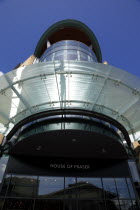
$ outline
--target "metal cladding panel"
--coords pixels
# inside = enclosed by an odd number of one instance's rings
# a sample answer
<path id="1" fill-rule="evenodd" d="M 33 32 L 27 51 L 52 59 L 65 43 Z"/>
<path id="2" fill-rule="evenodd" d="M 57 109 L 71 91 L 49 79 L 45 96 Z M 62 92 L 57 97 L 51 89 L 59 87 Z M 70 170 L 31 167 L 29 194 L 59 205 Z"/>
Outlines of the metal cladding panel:
<path id="1" fill-rule="evenodd" d="M 62 159 L 56 158 L 46 158 L 48 159 L 42 158 L 38 158 L 32 157 L 22 158 L 10 156 L 7 166 L 7 173 L 18 174 L 32 175 L 34 174 L 47 176 L 45 175 L 64 176 L 73 176 L 100 177 L 128 177 L 130 176 L 130 172 L 128 167 L 128 163 L 124 160 L 110 160 L 104 161 L 100 160 L 78 159 L 79 160 L 74 159 L 60 158 Z M 69 169 L 58 168 L 53 169 L 49 166 L 52 164 L 67 164 L 72 165 L 76 164 L 83 165 L 88 165 L 90 166 L 89 170 L 79 170 L 68 168 Z"/>
<path id="2" fill-rule="evenodd" d="M 24 67 L 21 67 L 10 72 L 0 77 L 0 118 L 1 132 L 6 133 L 16 124 L 27 117 L 40 112 L 44 111 L 60 109 L 79 109 L 93 111 L 106 115 L 120 122 L 127 130 L 130 135 L 140 130 L 140 79 L 125 71 L 108 65 L 96 63 L 92 63 L 81 61 L 55 61 L 53 62 L 39 63 Z"/>
<path id="3" fill-rule="evenodd" d="M 96 131 L 97 132 L 83 130 L 71 129 L 65 129 L 63 130 L 51 130 L 46 132 L 35 134 L 31 133 L 33 134 L 30 136 L 24 136 L 24 139 L 21 140 L 16 143 L 9 151 L 9 153 L 13 155 L 39 157 L 59 157 L 78 158 L 85 158 L 116 159 L 127 159 L 128 157 L 127 153 L 121 142 L 113 137 L 109 136 L 107 136 L 103 133 L 101 134 Z M 110 145 L 110 147 L 107 146 Z"/>

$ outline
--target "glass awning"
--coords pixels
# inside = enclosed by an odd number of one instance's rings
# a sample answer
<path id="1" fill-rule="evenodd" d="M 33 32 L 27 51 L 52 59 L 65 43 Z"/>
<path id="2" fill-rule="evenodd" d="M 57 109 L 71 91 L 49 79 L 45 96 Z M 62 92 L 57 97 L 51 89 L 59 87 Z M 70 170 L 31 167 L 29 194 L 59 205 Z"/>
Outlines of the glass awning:
<path id="1" fill-rule="evenodd" d="M 130 134 L 140 131 L 140 79 L 133 75 L 125 71 L 112 66 L 99 63 L 92 63 L 81 61 L 55 61 L 53 62 L 39 63 L 24 67 L 21 67 L 10 72 L 4 75 L 0 76 L 0 132 L 6 135 L 12 128 L 15 125 L 20 121 L 29 116 L 43 111 L 59 109 L 80 109 L 98 112 L 108 116 L 116 120 L 122 124 Z"/>

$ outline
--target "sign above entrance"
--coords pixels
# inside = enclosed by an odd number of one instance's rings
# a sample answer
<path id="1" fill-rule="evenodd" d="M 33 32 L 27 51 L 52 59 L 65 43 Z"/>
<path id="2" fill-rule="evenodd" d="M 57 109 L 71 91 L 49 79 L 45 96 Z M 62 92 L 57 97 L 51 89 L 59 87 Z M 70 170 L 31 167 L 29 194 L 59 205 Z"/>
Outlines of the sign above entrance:
<path id="1" fill-rule="evenodd" d="M 85 170 L 90 169 L 90 165 L 88 164 L 84 165 L 86 164 L 81 165 L 83 164 L 50 164 L 50 168 L 57 169 L 81 169 Z"/>

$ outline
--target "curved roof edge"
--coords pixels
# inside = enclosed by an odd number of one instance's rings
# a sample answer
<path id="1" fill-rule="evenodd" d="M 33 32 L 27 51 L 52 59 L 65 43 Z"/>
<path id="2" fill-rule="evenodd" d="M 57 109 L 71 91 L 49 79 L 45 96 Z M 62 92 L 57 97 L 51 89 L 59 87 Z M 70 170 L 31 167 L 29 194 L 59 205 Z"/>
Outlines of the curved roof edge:
<path id="1" fill-rule="evenodd" d="M 113 125 L 119 129 L 123 134 L 126 141 L 129 147 L 130 145 L 131 147 L 131 142 L 127 131 L 123 125 L 114 119 L 113 119 L 110 117 L 101 113 L 80 109 L 57 109 L 55 110 L 51 110 L 38 113 L 34 114 L 31 116 L 29 116 L 22 120 L 14 126 L 14 127 L 9 133 L 7 136 L 7 138 L 8 142 L 19 128 L 20 130 L 20 128 L 28 123 L 33 121 L 34 120 L 40 119 L 44 117 L 52 116 L 57 115 L 69 114 L 74 115 L 78 114 L 79 115 L 84 115 L 97 118 L 98 119 L 100 119 L 112 124 Z"/>
<path id="2" fill-rule="evenodd" d="M 83 23 L 79 21 L 71 19 L 66 19 L 68 20 L 63 20 L 56 23 L 49 27 L 44 33 L 39 40 L 34 52 L 34 55 L 39 58 L 41 55 L 41 50 L 43 46 L 46 41 L 47 37 L 49 37 L 51 35 L 60 28 L 63 27 L 73 27 L 79 29 L 80 29 L 88 36 L 92 43 L 94 47 L 94 51 L 97 57 L 98 62 L 102 63 L 102 56 L 100 46 L 96 37 L 92 31 L 91 32 L 90 28 Z"/>

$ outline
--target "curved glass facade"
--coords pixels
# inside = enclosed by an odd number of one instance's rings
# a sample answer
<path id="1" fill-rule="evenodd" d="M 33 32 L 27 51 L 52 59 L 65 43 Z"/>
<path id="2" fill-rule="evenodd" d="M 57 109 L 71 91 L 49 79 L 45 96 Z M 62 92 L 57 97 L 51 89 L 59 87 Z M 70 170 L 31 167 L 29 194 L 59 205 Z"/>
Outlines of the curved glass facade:
<path id="1" fill-rule="evenodd" d="M 90 119 L 79 118 L 78 120 L 78 116 L 75 116 L 75 118 L 71 116 L 67 117 L 67 119 L 63 120 L 63 118 L 61 115 L 60 118 L 56 117 L 57 118 L 50 118 L 52 119 L 32 123 L 21 128 L 21 130 L 23 131 L 17 132 L 21 134 L 17 135 L 17 139 L 16 142 L 24 139 L 30 136 L 41 133 L 49 131 L 64 130 L 80 130 L 94 132 L 110 137 L 119 141 L 122 143 L 123 143 L 121 138 L 117 132 L 117 128 L 108 123 L 106 125 L 104 121 L 98 120 L 93 118 L 89 120 Z"/>
<path id="2" fill-rule="evenodd" d="M 40 59 L 40 62 L 44 62 L 58 60 L 74 60 L 83 61 L 94 62 L 98 62 L 96 57 L 93 51 L 89 47 L 82 43 L 77 41 L 68 40 L 64 40 L 56 43 L 49 47 L 43 54 Z"/>

